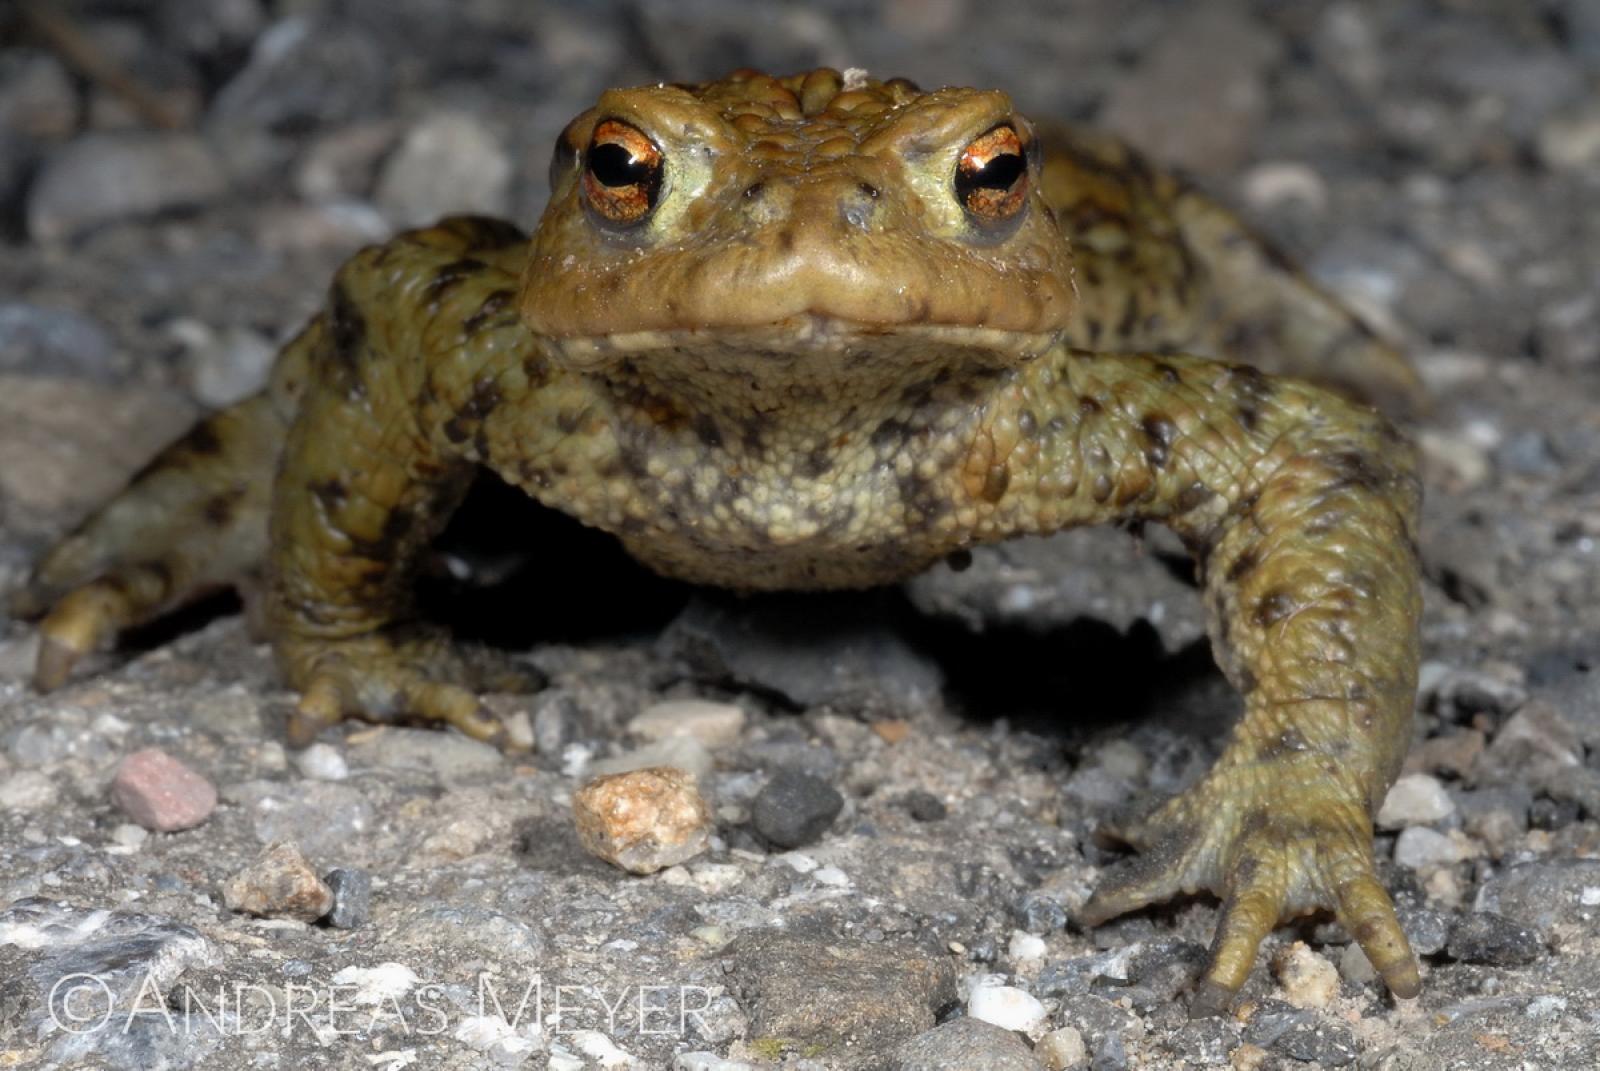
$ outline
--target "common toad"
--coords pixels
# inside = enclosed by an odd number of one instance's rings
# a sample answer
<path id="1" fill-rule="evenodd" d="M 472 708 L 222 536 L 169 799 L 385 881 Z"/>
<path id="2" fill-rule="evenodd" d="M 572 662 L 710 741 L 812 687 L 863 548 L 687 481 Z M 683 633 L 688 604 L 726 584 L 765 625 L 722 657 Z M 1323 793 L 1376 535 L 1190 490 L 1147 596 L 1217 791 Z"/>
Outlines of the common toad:
<path id="1" fill-rule="evenodd" d="M 1246 706 L 1224 754 L 1202 781 L 1124 832 L 1144 854 L 1100 889 L 1079 917 L 1089 924 L 1192 890 L 1216 892 L 1225 906 L 1193 1011 L 1218 1012 L 1244 982 L 1262 938 L 1281 920 L 1319 908 L 1333 910 L 1398 996 L 1418 993 L 1419 971 L 1374 868 L 1371 815 L 1396 774 L 1409 737 L 1418 659 L 1417 483 L 1412 449 L 1386 418 L 1345 394 L 1404 405 L 1417 383 L 1401 359 L 1207 197 L 1103 135 L 1027 122 L 1000 91 L 939 90 L 822 69 L 777 80 L 748 70 L 714 83 L 612 90 L 564 130 L 551 163 L 552 199 L 531 239 L 509 223 L 459 216 L 359 252 L 338 272 L 324 309 L 283 350 L 266 391 L 201 421 L 40 563 L 16 608 L 44 616 L 36 683 L 51 689 L 101 641 L 204 590 L 264 570 L 269 631 L 282 672 L 301 695 L 290 732 L 298 741 L 343 718 L 423 717 L 487 739 L 497 731 L 474 690 L 492 683 L 411 614 L 411 576 L 478 466 L 619 539 L 643 562 L 673 577 L 739 589 L 846 588 L 894 582 L 973 545 L 1093 523 L 1160 521 L 1182 536 L 1199 569 L 1216 659 Z"/>

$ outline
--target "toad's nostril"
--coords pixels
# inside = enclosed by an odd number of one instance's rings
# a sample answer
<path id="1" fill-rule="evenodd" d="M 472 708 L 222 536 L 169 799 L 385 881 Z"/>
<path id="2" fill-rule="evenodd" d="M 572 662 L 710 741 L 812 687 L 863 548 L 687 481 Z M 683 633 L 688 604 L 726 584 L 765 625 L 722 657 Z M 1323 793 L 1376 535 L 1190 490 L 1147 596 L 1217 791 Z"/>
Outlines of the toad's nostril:
<path id="1" fill-rule="evenodd" d="M 756 200 L 762 197 L 765 191 L 765 182 L 758 181 L 746 188 L 743 193 L 744 197 L 749 200 Z"/>
<path id="2" fill-rule="evenodd" d="M 841 196 L 840 203 L 841 217 L 847 226 L 858 229 L 865 229 L 872 221 L 875 211 L 875 202 L 880 195 L 878 188 L 866 182 L 860 182 Z"/>

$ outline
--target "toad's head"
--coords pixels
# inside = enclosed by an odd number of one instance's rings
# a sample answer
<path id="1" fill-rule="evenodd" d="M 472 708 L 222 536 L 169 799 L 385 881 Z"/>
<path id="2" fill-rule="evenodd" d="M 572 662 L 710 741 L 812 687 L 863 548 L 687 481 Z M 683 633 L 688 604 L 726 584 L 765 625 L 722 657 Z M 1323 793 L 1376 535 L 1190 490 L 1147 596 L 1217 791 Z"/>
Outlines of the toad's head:
<path id="1" fill-rule="evenodd" d="M 552 197 L 533 240 L 521 301 L 522 318 L 557 363 L 588 375 L 682 386 L 772 411 L 797 394 L 879 391 L 948 366 L 1004 367 L 1035 356 L 1058 338 L 1074 309 L 1069 250 L 1038 190 L 1040 157 L 1031 128 L 1003 93 L 962 88 L 922 92 L 904 80 L 881 82 L 825 69 L 779 79 L 748 71 L 699 86 L 657 86 L 611 91 L 566 127 L 551 161 Z"/>

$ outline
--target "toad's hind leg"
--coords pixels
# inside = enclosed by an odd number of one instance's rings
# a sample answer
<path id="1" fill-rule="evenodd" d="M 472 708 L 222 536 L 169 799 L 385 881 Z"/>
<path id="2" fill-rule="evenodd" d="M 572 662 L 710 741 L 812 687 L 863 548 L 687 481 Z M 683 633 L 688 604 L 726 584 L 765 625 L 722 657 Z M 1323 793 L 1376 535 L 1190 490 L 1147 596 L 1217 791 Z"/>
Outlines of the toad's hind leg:
<path id="1" fill-rule="evenodd" d="M 1047 122 L 1039 127 L 1045 150 L 1043 191 L 1073 248 L 1081 312 L 1069 342 L 1087 349 L 1187 352 L 1247 363 L 1269 372 L 1307 379 L 1380 406 L 1392 416 L 1413 416 L 1427 406 L 1420 380 L 1396 349 L 1376 335 L 1337 298 L 1310 279 L 1227 208 L 1181 177 L 1154 167 L 1130 146 L 1100 131 Z"/>
<path id="2" fill-rule="evenodd" d="M 9 606 L 13 613 L 28 618 L 44 615 L 34 681 L 41 691 L 63 685 L 77 661 L 123 630 L 148 621 L 204 592 L 235 583 L 258 567 L 265 554 L 267 509 L 272 478 L 287 427 L 279 406 L 295 388 L 292 371 L 298 360 L 298 338 L 279 360 L 277 398 L 270 389 L 204 419 L 147 465 L 123 490 L 44 557 Z"/>

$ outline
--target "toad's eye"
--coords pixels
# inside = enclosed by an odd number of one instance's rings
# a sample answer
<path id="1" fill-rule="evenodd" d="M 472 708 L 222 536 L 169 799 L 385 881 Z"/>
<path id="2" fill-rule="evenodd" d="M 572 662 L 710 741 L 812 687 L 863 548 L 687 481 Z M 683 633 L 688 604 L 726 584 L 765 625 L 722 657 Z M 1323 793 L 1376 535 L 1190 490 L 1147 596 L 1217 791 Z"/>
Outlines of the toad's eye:
<path id="1" fill-rule="evenodd" d="M 663 176 L 663 156 L 656 144 L 638 128 L 620 120 L 608 119 L 597 124 L 586 152 L 582 188 L 587 204 L 603 220 L 621 226 L 636 224 L 648 216 L 657 203 Z"/>
<path id="2" fill-rule="evenodd" d="M 1028 166 L 1025 149 L 1017 130 L 1009 124 L 1000 124 L 975 139 L 961 152 L 954 175 L 954 189 L 958 199 L 970 218 L 982 226 L 1000 223 L 1016 218 L 1026 203 Z"/>

